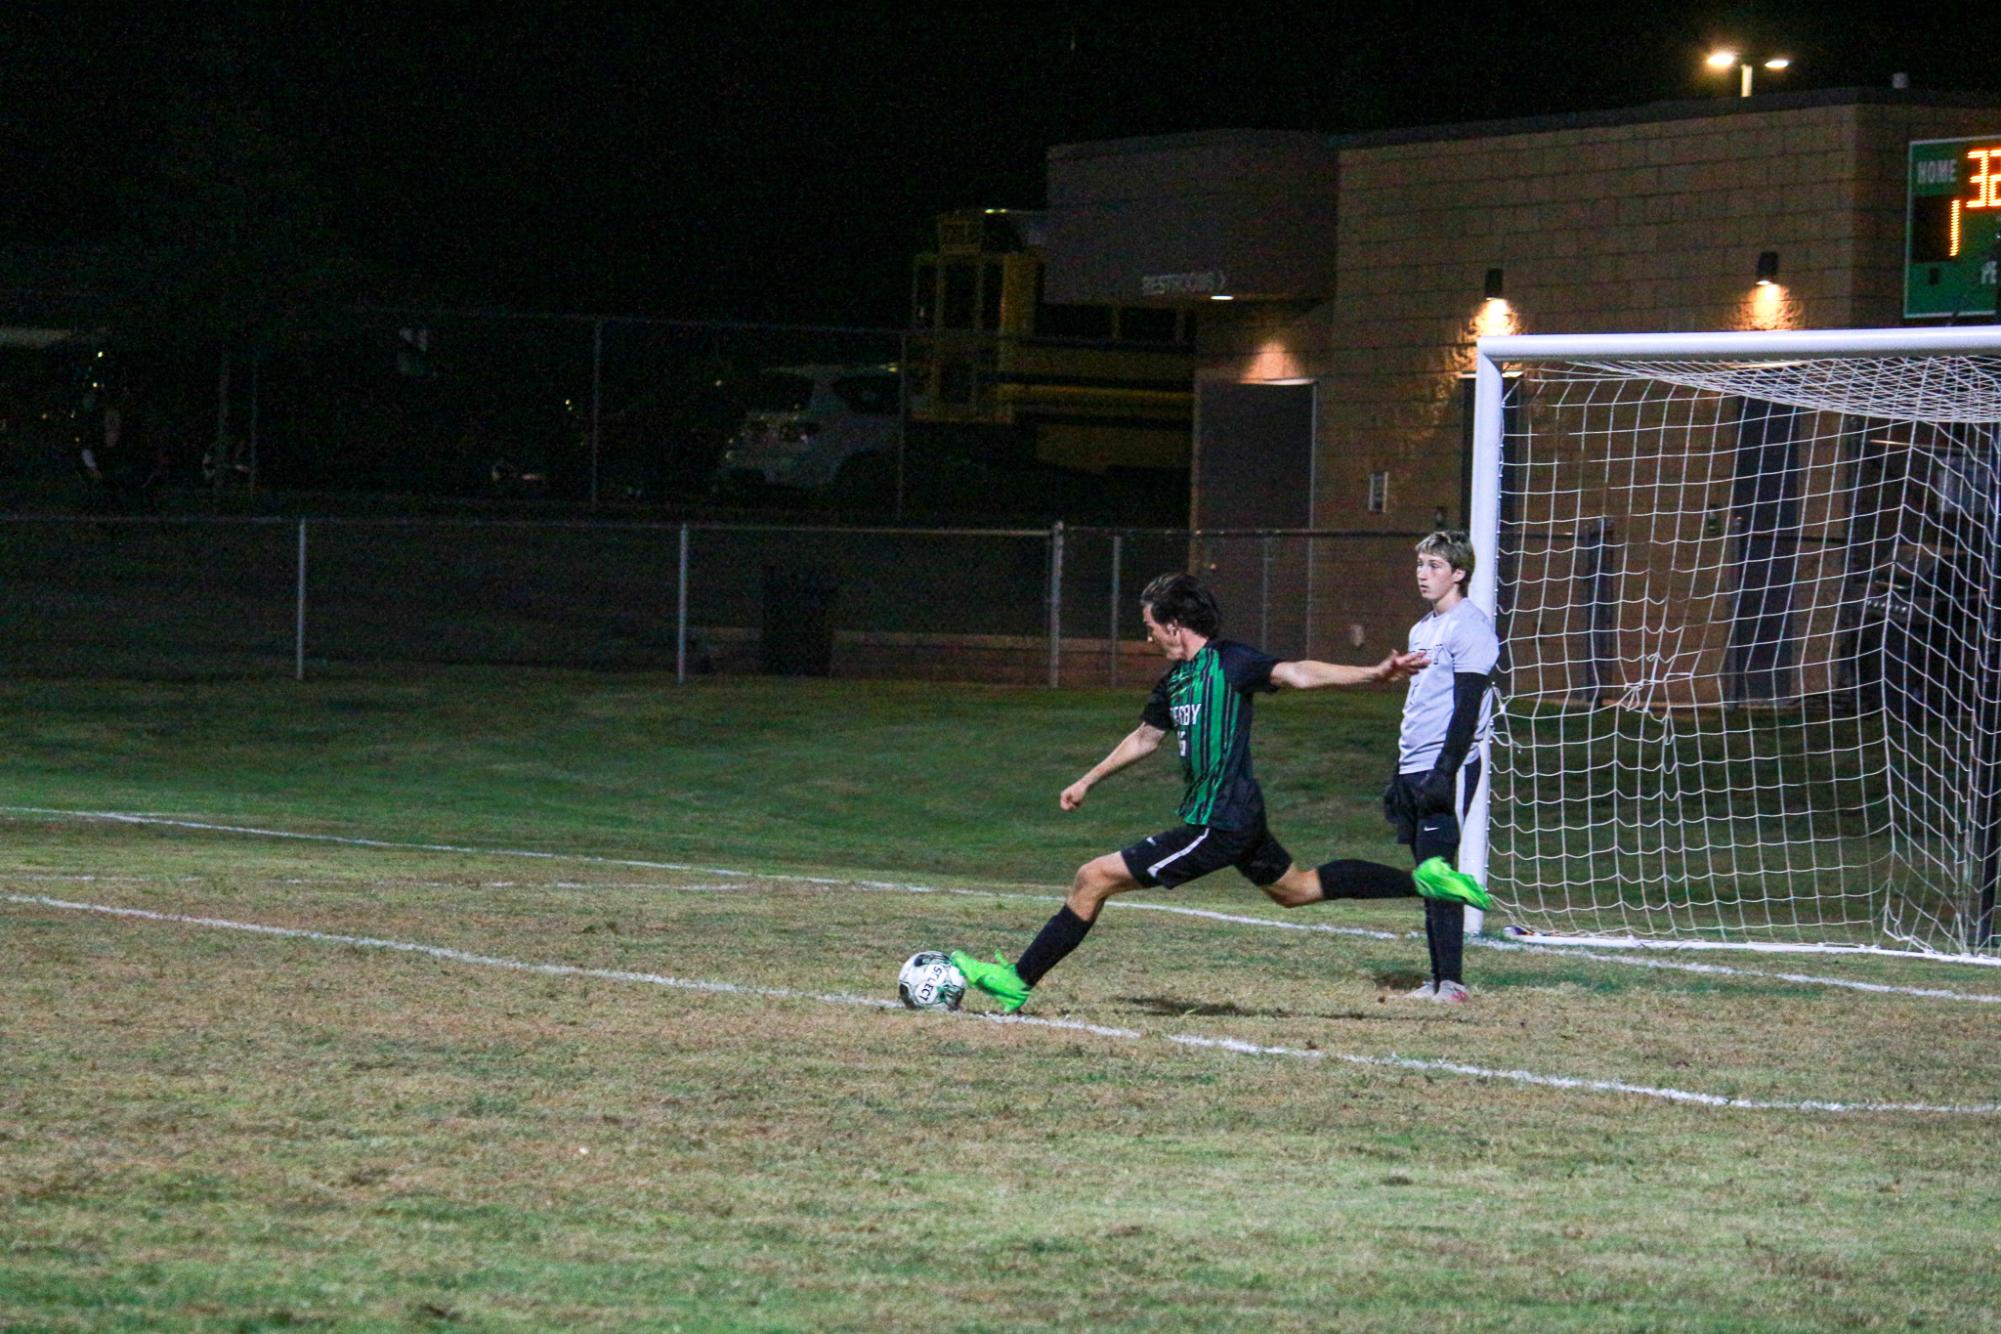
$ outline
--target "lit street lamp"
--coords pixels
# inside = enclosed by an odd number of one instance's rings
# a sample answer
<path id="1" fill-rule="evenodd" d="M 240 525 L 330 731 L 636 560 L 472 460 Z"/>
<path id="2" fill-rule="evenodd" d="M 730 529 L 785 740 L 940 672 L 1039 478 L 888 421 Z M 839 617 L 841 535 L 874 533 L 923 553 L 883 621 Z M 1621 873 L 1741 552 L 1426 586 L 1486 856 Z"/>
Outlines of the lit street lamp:
<path id="1" fill-rule="evenodd" d="M 1705 63 L 1712 69 L 1725 70 L 1736 67 L 1740 74 L 1740 96 L 1746 98 L 1752 96 L 1754 64 L 1761 63 L 1764 69 L 1776 72 L 1787 69 L 1791 63 L 1789 57 L 1775 56 L 1760 62 L 1755 62 L 1742 56 L 1736 51 L 1724 49 L 1713 52 L 1706 59 Z"/>

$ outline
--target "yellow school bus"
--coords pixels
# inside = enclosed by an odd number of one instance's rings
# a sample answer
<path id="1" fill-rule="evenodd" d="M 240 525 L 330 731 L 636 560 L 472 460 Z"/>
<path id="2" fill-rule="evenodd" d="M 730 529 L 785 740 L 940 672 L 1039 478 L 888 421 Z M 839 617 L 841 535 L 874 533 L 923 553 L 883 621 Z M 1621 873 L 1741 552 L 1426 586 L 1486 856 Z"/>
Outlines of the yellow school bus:
<path id="1" fill-rule="evenodd" d="M 1185 469 L 1189 466 L 1193 400 L 1194 312 L 1170 307 L 1056 304 L 1043 300 L 1039 213 L 986 209 L 940 215 L 935 248 L 916 256 L 913 273 L 908 412 L 913 422 L 1007 431 L 1019 437 L 1040 462 L 1092 472 L 1116 469 Z"/>

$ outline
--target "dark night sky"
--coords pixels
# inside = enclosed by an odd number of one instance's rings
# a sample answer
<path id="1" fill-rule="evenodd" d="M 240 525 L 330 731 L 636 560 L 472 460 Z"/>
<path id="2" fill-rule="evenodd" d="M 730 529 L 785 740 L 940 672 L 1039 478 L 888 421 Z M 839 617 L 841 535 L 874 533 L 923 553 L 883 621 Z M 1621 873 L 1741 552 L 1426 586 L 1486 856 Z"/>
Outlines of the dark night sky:
<path id="1" fill-rule="evenodd" d="M 1801 89 L 1883 84 L 1900 69 L 1920 88 L 2001 88 L 2001 47 L 1988 6 L 1953 3 L 1901 19 L 1895 6 L 1827 3 L 1536 5 L 1320 4 L 1241 6 L 1199 17 L 1140 8 L 713 5 L 648 11 L 410 5 L 357 19 L 332 6 L 273 3 L 126 18 L 123 7 L 27 6 L 0 16 L 0 137 L 11 187 L 0 242 L 110 244 L 163 241 L 232 218 L 260 233 L 331 246 L 366 263 L 374 296 L 530 309 L 889 324 L 900 321 L 907 264 L 937 210 L 962 205 L 1040 205 L 1044 149 L 1053 143 L 1230 126 L 1340 131 L 1613 107 L 1722 92 L 1723 80 L 1699 70 L 1702 50 L 1727 37 L 1754 51 L 1783 47 L 1799 64 L 1770 86 Z"/>

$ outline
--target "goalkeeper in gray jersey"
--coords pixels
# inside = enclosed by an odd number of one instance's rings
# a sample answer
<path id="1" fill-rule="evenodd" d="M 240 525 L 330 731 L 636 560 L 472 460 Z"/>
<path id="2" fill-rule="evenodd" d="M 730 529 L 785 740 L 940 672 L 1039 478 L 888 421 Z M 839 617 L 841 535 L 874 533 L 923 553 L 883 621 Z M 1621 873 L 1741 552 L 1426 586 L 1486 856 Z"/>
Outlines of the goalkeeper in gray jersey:
<path id="1" fill-rule="evenodd" d="M 1498 663 L 1499 643 L 1490 618 L 1465 595 L 1476 557 L 1465 533 L 1440 531 L 1417 543 L 1417 588 L 1431 609 L 1409 632 L 1409 651 L 1424 655 L 1429 664 L 1411 678 L 1402 718 L 1398 767 L 1384 794 L 1385 815 L 1419 864 L 1434 856 L 1455 862 L 1460 844 L 1460 820 L 1469 808 L 1480 779 L 1479 743 L 1490 729 L 1490 690 Z M 1425 908 L 1432 977 L 1411 995 L 1448 1003 L 1462 1003 L 1468 996 L 1463 980 L 1464 910 L 1460 903 L 1427 897 Z"/>

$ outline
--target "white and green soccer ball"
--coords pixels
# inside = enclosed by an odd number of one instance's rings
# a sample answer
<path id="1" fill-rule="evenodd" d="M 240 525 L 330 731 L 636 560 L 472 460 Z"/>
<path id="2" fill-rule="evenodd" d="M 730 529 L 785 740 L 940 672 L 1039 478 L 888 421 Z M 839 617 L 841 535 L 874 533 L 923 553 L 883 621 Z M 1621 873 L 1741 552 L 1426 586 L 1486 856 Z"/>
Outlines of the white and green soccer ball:
<path id="1" fill-rule="evenodd" d="M 950 1011 L 959 1009 L 966 990 L 965 978 L 946 953 L 935 951 L 922 951 L 913 955 L 903 964 L 898 981 L 898 995 L 904 1005 L 912 1009 L 932 1011 Z"/>

